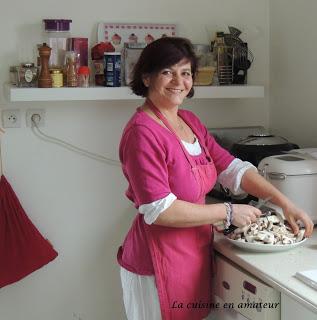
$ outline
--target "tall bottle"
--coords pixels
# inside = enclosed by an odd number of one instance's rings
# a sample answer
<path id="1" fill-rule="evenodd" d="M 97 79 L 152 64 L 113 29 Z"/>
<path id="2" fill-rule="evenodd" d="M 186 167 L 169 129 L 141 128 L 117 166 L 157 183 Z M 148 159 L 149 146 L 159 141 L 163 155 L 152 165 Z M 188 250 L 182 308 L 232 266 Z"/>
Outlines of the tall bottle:
<path id="1" fill-rule="evenodd" d="M 67 51 L 66 54 L 66 83 L 67 87 L 76 87 L 78 86 L 77 67 L 77 53 L 73 51 Z"/>

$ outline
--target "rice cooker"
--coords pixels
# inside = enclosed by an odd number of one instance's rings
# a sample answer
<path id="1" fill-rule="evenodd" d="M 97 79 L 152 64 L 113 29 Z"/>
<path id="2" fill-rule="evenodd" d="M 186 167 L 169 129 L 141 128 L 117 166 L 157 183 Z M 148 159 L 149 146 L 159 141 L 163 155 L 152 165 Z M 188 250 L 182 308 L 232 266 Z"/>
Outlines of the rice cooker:
<path id="1" fill-rule="evenodd" d="M 270 156 L 262 159 L 258 165 L 259 173 L 268 181 L 295 203 L 299 207 L 303 209 L 308 213 L 315 224 L 317 223 L 317 158 L 308 153 L 300 153 L 301 149 L 298 149 L 299 152 L 291 152 L 287 154 Z M 282 210 L 270 203 L 268 206 L 275 208 L 277 211 L 281 212 Z"/>

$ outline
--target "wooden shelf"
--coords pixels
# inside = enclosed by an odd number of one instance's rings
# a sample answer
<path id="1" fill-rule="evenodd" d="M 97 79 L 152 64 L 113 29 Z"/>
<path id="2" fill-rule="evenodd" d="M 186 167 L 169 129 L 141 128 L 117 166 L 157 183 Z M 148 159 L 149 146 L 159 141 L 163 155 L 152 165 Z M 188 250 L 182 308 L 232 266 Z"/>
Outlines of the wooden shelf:
<path id="1" fill-rule="evenodd" d="M 65 87 L 61 88 L 20 88 L 6 84 L 5 87 L 7 97 L 9 101 L 14 102 L 41 101 L 70 101 L 119 100 L 130 100 L 141 99 L 141 98 L 133 94 L 129 87 L 120 87 L 112 88 L 108 87 L 70 88 Z M 240 86 L 195 86 L 195 92 L 194 99 L 233 98 L 264 98 L 264 86 L 256 86 L 242 85 Z"/>

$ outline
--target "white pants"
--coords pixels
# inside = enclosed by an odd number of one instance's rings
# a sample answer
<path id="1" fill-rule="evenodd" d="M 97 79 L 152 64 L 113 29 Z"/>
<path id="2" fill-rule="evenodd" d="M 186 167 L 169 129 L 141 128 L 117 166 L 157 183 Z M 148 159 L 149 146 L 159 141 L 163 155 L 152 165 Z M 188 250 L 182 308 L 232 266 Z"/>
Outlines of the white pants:
<path id="1" fill-rule="evenodd" d="M 120 266 L 120 273 L 123 292 L 123 298 L 126 314 L 128 320 L 161 320 L 161 314 L 159 300 L 154 276 L 145 276 L 132 273 L 125 269 Z M 209 315 L 205 320 L 209 320 L 216 319 L 214 316 Z"/>

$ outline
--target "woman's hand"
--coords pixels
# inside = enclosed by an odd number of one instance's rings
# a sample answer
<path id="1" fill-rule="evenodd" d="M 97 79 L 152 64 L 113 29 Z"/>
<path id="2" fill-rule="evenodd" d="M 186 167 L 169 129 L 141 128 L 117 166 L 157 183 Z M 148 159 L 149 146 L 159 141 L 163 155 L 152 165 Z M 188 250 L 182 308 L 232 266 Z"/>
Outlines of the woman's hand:
<path id="1" fill-rule="evenodd" d="M 262 213 L 259 209 L 249 205 L 241 204 L 232 204 L 232 224 L 238 227 L 241 227 L 252 223 L 256 221 L 257 218 L 261 216 Z"/>
<path id="2" fill-rule="evenodd" d="M 305 229 L 305 233 L 304 236 L 306 237 L 310 237 L 313 231 L 314 224 L 308 215 L 305 211 L 297 207 L 293 204 L 291 204 L 285 208 L 283 208 L 283 212 L 285 217 L 289 223 L 295 235 L 299 232 L 299 227 L 298 222 L 301 221 L 304 225 Z"/>

